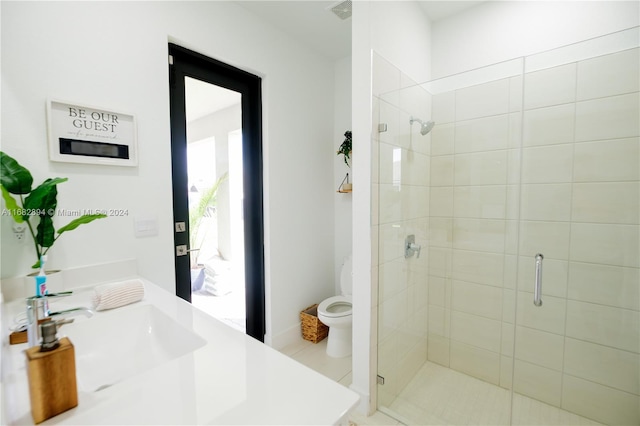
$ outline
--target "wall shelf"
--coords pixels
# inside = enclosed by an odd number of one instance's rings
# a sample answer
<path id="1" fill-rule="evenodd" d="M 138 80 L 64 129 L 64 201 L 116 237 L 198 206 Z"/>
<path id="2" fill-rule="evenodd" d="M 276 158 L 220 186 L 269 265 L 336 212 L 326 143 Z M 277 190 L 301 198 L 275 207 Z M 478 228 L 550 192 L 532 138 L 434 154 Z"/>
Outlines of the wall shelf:
<path id="1" fill-rule="evenodd" d="M 349 174 L 347 173 L 345 177 L 340 184 L 337 190 L 338 193 L 351 193 L 352 191 L 351 185 L 349 182 Z M 344 189 L 345 182 L 350 188 L 346 189 Z"/>

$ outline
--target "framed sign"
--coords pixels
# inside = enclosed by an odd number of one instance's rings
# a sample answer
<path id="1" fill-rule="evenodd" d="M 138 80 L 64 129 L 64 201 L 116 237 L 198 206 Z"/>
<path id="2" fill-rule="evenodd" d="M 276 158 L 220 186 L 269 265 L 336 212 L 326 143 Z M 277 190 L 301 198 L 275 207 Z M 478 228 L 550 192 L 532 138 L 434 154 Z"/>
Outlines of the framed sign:
<path id="1" fill-rule="evenodd" d="M 51 161 L 108 165 L 137 166 L 137 142 L 135 117 L 131 114 L 55 100 L 49 100 L 47 104 L 47 112 L 49 147 L 49 157 Z"/>

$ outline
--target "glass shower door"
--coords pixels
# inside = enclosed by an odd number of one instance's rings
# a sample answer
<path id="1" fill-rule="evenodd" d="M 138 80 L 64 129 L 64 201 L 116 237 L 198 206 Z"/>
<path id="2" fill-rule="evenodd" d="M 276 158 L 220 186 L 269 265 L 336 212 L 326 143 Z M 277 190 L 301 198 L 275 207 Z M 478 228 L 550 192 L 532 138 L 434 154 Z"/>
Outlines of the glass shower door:
<path id="1" fill-rule="evenodd" d="M 373 257 L 378 279 L 377 319 L 378 409 L 407 424 L 640 424 L 640 147 L 639 48 L 640 32 L 635 28 L 600 38 L 417 85 L 392 64 L 374 53 L 373 181 L 373 236 L 378 239 Z M 406 237 L 413 235 L 421 251 L 405 257 Z M 424 134 L 412 118 L 436 122 L 431 132 Z"/>
<path id="2" fill-rule="evenodd" d="M 419 85 L 401 84 L 410 81 L 390 63 L 374 54 L 374 83 L 389 89 L 374 94 L 374 146 L 376 157 L 375 191 L 378 195 L 374 224 L 378 239 L 377 266 L 378 272 L 378 409 L 407 424 L 509 424 L 510 420 L 515 310 L 515 282 L 517 251 L 517 208 L 510 207 L 518 198 L 519 161 L 523 63 L 521 59 Z M 413 235 L 421 256 L 407 249 L 407 238 Z M 435 125 L 429 133 L 416 120 L 434 121 Z"/>
<path id="3" fill-rule="evenodd" d="M 638 28 L 525 58 L 520 186 L 520 207 L 514 364 L 513 369 L 513 424 L 580 424 L 592 421 L 608 424 L 640 424 L 640 274 L 639 229 L 640 123 Z"/>
<path id="4" fill-rule="evenodd" d="M 432 137 L 426 130 L 421 134 L 422 126 L 417 120 L 427 123 L 431 114 L 431 101 L 429 93 L 419 86 L 384 58 L 374 53 L 374 115 L 375 131 L 373 135 L 373 192 L 379 201 L 373 208 L 373 234 L 379 242 L 374 253 L 374 266 L 378 273 L 378 370 L 378 406 L 385 406 L 391 409 L 393 403 L 419 373 L 427 358 L 427 308 L 428 238 L 430 142 Z M 413 416 L 409 416 L 404 422 L 415 423 Z M 413 244 L 412 249 L 405 252 L 405 244 Z M 397 417 L 407 416 L 405 412 L 396 412 Z"/>

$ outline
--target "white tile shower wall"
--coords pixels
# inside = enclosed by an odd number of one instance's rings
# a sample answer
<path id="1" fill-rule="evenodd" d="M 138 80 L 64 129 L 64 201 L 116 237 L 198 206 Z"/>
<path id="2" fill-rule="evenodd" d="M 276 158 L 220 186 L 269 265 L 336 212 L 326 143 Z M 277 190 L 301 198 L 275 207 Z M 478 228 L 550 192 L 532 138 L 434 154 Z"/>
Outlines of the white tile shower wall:
<path id="1" fill-rule="evenodd" d="M 499 384 L 501 365 L 502 308 L 504 303 L 503 277 L 506 228 L 505 224 L 509 167 L 509 150 L 511 144 L 513 120 L 510 116 L 512 95 L 509 80 L 501 80 L 434 96 L 434 116 L 444 118 L 434 128 L 432 161 L 439 165 L 446 179 L 436 175 L 432 164 L 432 184 L 440 185 L 436 194 L 444 198 L 432 199 L 431 208 L 439 212 L 440 236 L 438 256 L 441 262 L 438 266 L 431 258 L 429 275 L 430 291 L 436 282 L 444 299 L 440 302 L 430 299 L 429 310 L 436 308 L 431 303 L 444 303 L 441 321 L 447 326 L 439 330 L 429 326 L 429 359 L 495 384 Z M 437 201 L 443 201 L 447 207 L 438 209 L 434 206 Z"/>
<path id="2" fill-rule="evenodd" d="M 378 405 L 389 406 L 414 376 L 427 359 L 428 291 L 427 287 L 430 192 L 429 184 L 432 164 L 430 157 L 430 135 L 422 136 L 418 124 L 410 125 L 410 117 L 431 120 L 431 100 L 428 93 L 392 64 L 377 54 L 373 55 L 373 76 L 374 110 L 373 148 L 377 155 L 372 166 L 377 178 L 372 189 L 380 193 L 372 208 L 377 221 L 372 232 L 377 233 L 378 241 L 374 257 L 378 275 L 378 374 L 385 378 L 385 384 L 378 387 Z M 409 234 L 415 234 L 416 243 L 424 247 L 419 257 L 404 258 L 404 239 Z M 386 131 L 378 132 L 377 123 L 386 123 Z"/>
<path id="3" fill-rule="evenodd" d="M 428 360 L 494 383 L 539 400 L 608 424 L 639 424 L 640 382 L 640 149 L 639 48 L 525 74 L 523 96 L 520 76 L 433 96 L 433 115 L 438 123 L 433 131 L 430 174 Z M 543 306 L 533 306 L 533 257 L 539 252 L 544 254 Z"/>

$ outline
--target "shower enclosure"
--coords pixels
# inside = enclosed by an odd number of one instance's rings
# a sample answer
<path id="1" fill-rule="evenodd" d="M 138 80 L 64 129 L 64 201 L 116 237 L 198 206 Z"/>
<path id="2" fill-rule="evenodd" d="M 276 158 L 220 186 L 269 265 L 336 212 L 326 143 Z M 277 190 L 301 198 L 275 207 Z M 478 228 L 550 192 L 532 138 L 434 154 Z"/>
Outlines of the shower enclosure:
<path id="1" fill-rule="evenodd" d="M 377 408 L 407 424 L 640 424 L 640 162 L 640 33 L 638 27 L 564 47 L 421 84 L 414 84 L 403 72 L 374 52 L 373 170 L 374 176 L 373 227 L 378 240 L 373 255 L 378 280 Z M 422 122 L 435 121 L 432 131 L 422 134 L 423 126 L 410 125 L 418 116 Z"/>

